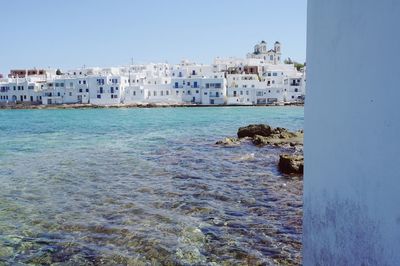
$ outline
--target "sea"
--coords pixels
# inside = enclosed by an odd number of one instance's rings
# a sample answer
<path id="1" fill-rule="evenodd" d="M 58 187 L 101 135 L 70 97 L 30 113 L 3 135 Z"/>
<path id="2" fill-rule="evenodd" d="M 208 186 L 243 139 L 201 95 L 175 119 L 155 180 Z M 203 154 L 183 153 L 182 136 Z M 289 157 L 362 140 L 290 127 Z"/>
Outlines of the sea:
<path id="1" fill-rule="evenodd" d="M 282 106 L 277 107 L 120 108 L 35 110 L 0 110 L 0 265 L 241 265 L 295 265 L 301 263 L 302 209 L 302 180 L 279 173 L 277 166 L 279 156 L 285 148 L 265 146 L 256 148 L 249 140 L 235 146 L 223 146 L 214 144 L 223 138 L 236 136 L 238 128 L 250 124 L 267 124 L 295 130 L 303 129 L 304 107 Z"/>

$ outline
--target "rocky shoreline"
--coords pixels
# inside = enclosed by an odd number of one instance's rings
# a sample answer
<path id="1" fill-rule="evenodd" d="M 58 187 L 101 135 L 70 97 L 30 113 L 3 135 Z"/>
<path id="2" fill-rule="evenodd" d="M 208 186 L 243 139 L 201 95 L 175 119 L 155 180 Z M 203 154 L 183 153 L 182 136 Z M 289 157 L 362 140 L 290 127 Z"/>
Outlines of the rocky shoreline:
<path id="1" fill-rule="evenodd" d="M 102 108 L 157 108 L 180 107 L 236 107 L 240 106 L 245 107 L 263 107 L 286 106 L 304 106 L 300 103 L 289 103 L 282 105 L 273 104 L 269 105 L 209 105 L 189 104 L 181 103 L 177 104 L 161 103 L 148 103 L 128 104 L 106 105 L 82 104 L 62 104 L 52 105 L 30 104 L 0 104 L 0 109 L 61 109 L 69 109 Z"/>
<path id="2" fill-rule="evenodd" d="M 231 146 L 239 145 L 245 141 L 249 141 L 256 146 L 260 147 L 268 145 L 272 146 L 285 148 L 294 147 L 293 152 L 280 154 L 277 167 L 282 174 L 297 176 L 302 178 L 304 169 L 303 143 L 304 135 L 304 130 L 293 132 L 281 127 L 274 128 L 266 124 L 254 124 L 238 128 L 237 137 L 228 137 L 216 142 L 216 145 Z"/>

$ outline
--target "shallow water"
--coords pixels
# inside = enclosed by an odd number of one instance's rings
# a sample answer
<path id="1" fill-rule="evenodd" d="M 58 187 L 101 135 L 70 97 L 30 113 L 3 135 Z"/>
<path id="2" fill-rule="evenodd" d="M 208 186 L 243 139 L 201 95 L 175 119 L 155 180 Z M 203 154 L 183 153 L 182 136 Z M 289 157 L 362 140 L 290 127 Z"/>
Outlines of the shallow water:
<path id="1" fill-rule="evenodd" d="M 299 264 L 301 259 L 302 182 L 281 176 L 276 168 L 280 148 L 258 148 L 248 143 L 235 147 L 224 147 L 213 145 L 216 141 L 228 136 L 235 136 L 238 127 L 252 123 L 266 123 L 295 130 L 303 128 L 303 107 L 225 107 L 221 108 L 90 109 L 52 110 L 1 110 L 0 116 L 0 264 L 109 265 L 212 265 Z"/>

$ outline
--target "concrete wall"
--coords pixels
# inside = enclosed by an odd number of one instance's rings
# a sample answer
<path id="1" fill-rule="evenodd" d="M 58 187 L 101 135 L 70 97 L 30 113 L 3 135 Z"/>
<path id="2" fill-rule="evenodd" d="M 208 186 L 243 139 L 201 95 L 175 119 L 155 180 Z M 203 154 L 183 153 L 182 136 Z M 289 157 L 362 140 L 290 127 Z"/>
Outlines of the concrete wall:
<path id="1" fill-rule="evenodd" d="M 305 113 L 305 159 L 304 196 L 304 249 L 304 265 L 400 265 L 400 111 L 399 107 L 400 93 L 400 0 L 308 0 L 307 95 Z"/>

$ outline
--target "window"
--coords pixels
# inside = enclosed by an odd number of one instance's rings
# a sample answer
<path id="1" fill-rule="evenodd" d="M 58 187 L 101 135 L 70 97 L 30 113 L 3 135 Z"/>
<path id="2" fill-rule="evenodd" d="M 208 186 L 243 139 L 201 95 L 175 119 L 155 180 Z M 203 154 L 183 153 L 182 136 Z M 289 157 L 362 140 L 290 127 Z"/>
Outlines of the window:
<path id="1" fill-rule="evenodd" d="M 275 72 L 273 72 L 273 76 L 277 76 L 277 73 Z"/>
<path id="2" fill-rule="evenodd" d="M 240 91 L 240 95 L 243 95 L 243 91 Z"/>
<path id="3" fill-rule="evenodd" d="M 86 92 L 89 92 L 89 89 L 87 87 Z"/>
<path id="4" fill-rule="evenodd" d="M 133 95 L 136 96 L 136 91 L 133 91 Z"/>
<path id="5" fill-rule="evenodd" d="M 246 95 L 249 95 L 249 91 L 246 91 Z"/>
<path id="6" fill-rule="evenodd" d="M 209 93 L 205 92 L 204 91 L 204 95 L 207 95 Z"/>
<path id="7" fill-rule="evenodd" d="M 86 84 L 86 80 L 83 80 L 83 84 Z"/>
<path id="8" fill-rule="evenodd" d="M 221 88 L 221 83 L 206 83 L 206 88 Z"/>
<path id="9" fill-rule="evenodd" d="M 72 96 L 72 92 L 69 92 L 69 96 Z"/>
<path id="10" fill-rule="evenodd" d="M 79 89 L 79 92 L 82 93 L 82 89 Z"/>
<path id="11" fill-rule="evenodd" d="M 100 99 L 101 97 L 100 93 L 99 95 L 98 93 L 97 98 Z"/>

